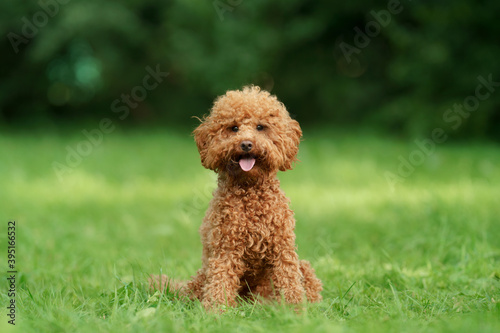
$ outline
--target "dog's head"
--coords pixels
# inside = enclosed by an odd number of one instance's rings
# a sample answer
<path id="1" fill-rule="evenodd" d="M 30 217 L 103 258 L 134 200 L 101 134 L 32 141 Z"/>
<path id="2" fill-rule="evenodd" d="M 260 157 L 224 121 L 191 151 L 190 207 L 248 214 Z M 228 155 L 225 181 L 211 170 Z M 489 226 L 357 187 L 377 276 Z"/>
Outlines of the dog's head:
<path id="1" fill-rule="evenodd" d="M 210 113 L 194 131 L 194 135 L 203 166 L 217 172 L 224 172 L 234 178 L 246 179 L 259 177 L 275 173 L 279 170 L 285 171 L 291 169 L 296 159 L 299 144 L 302 133 L 298 122 L 290 118 L 289 114 L 285 107 L 277 98 L 266 91 L 261 91 L 259 87 L 249 85 L 241 90 L 229 91 L 224 95 L 217 98 Z"/>

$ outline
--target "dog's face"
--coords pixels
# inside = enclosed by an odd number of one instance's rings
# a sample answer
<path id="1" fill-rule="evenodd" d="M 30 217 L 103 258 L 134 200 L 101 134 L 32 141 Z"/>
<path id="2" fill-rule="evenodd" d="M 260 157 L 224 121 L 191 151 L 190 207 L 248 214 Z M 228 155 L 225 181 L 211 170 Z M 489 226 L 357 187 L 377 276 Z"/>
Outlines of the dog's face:
<path id="1" fill-rule="evenodd" d="M 232 177 L 245 179 L 258 177 L 290 169 L 295 161 L 302 132 L 297 121 L 291 119 L 284 105 L 267 92 L 253 86 L 246 87 L 241 91 L 230 91 L 216 100 L 211 112 L 194 131 L 195 140 L 198 148 L 203 166 L 217 172 L 225 172 Z"/>

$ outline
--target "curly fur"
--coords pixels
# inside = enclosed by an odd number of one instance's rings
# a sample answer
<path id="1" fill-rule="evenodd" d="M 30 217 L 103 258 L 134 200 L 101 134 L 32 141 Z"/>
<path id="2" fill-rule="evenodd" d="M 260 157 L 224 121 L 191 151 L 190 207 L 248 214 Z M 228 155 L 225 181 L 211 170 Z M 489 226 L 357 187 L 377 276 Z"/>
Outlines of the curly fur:
<path id="1" fill-rule="evenodd" d="M 283 297 L 286 302 L 293 304 L 302 303 L 305 297 L 311 302 L 321 301 L 322 284 L 307 261 L 299 260 L 296 250 L 294 229 L 295 221 L 293 212 L 276 176 L 278 171 L 290 170 L 295 162 L 302 133 L 298 122 L 291 119 L 284 105 L 274 96 L 254 86 L 247 86 L 242 90 L 230 91 L 216 100 L 210 113 L 194 131 L 194 138 L 200 154 L 202 166 L 218 173 L 218 185 L 199 231 L 203 247 L 201 270 L 184 286 L 184 292 L 190 297 L 199 299 L 207 309 L 224 304 L 235 306 L 237 298 L 258 296 L 279 300 Z M 238 160 L 243 158 L 254 159 L 255 165 L 248 171 L 244 171 Z M 245 142 L 251 144 L 251 149 L 243 146 Z M 157 279 L 156 286 L 166 283 Z"/>

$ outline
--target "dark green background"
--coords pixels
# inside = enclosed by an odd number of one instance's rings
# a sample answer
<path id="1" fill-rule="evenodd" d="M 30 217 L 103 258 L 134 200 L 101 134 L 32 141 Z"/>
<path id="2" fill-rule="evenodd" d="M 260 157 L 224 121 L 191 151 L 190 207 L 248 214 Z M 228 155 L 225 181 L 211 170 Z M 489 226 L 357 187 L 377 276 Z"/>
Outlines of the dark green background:
<path id="1" fill-rule="evenodd" d="M 55 125 L 99 120 L 106 117 L 124 125 L 138 125 L 192 126 L 197 123 L 191 116 L 200 116 L 208 111 L 214 98 L 225 91 L 251 83 L 260 85 L 276 94 L 303 125 L 326 125 L 333 129 L 343 127 L 366 127 L 408 137 L 429 136 L 434 128 L 441 127 L 453 138 L 500 138 L 500 86 L 481 102 L 477 110 L 452 122 L 442 119 L 448 109 L 474 95 L 479 75 L 500 83 L 500 2 L 496 0 L 466 0 L 400 1 L 398 14 L 390 14 L 388 1 L 264 0 L 178 1 L 128 0 L 115 1 L 79 0 L 44 0 L 38 1 L 0 1 L 0 55 L 0 123 L 2 127 Z M 110 104 L 143 83 L 147 66 L 160 69 L 169 75 L 121 120 Z M 340 46 L 344 42 L 355 48 L 355 38 L 364 45 L 347 61 Z M 356 28 L 366 33 L 367 23 L 372 37 L 358 37 Z M 378 30 L 374 12 L 386 19 Z M 13 39 L 19 43 L 13 48 Z"/>

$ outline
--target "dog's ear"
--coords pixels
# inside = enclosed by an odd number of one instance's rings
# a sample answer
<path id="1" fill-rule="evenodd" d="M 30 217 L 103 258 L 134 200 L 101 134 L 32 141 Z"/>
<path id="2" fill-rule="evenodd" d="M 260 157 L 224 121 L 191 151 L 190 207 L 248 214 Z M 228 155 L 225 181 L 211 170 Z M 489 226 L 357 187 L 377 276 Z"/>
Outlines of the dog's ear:
<path id="1" fill-rule="evenodd" d="M 297 161 L 297 157 L 300 140 L 302 135 L 302 131 L 299 124 L 296 120 L 290 118 L 287 125 L 286 130 L 286 146 L 284 154 L 284 163 L 278 168 L 282 171 L 291 170 L 293 167 L 293 163 Z"/>
<path id="2" fill-rule="evenodd" d="M 197 146 L 200 156 L 202 165 L 207 169 L 211 169 L 207 162 L 208 148 L 212 139 L 212 135 L 210 135 L 209 125 L 210 119 L 206 117 L 202 121 L 200 118 L 201 123 L 193 132 L 195 142 Z"/>

